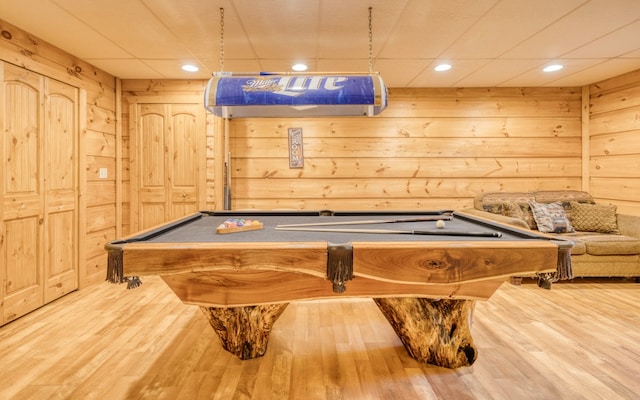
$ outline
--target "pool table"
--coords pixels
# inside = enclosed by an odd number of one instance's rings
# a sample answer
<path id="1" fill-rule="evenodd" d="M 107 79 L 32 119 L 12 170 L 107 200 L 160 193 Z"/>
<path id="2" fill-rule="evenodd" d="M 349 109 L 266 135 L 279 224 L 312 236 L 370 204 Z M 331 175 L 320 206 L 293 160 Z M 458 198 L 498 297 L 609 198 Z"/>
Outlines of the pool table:
<path id="1" fill-rule="evenodd" d="M 264 355 L 272 325 L 291 301 L 356 297 L 372 298 L 395 330 L 410 355 L 419 361 L 451 368 L 470 365 L 476 360 L 477 352 L 470 334 L 470 322 L 474 301 L 488 299 L 508 277 L 556 271 L 557 265 L 570 262 L 571 242 L 501 224 L 454 211 L 321 211 L 203 211 L 109 243 L 105 247 L 108 252 L 108 281 L 136 283 L 139 276 L 159 275 L 184 303 L 200 306 L 226 349 L 244 360 Z M 217 233 L 216 228 L 230 219 L 244 219 L 262 222 L 262 229 L 223 234 Z"/>

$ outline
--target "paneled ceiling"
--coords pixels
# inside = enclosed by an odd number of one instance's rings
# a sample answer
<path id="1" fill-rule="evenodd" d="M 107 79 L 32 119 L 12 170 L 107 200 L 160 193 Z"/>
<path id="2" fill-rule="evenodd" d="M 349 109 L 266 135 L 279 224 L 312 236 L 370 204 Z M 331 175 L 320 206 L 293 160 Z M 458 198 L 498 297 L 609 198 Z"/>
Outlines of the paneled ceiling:
<path id="1" fill-rule="evenodd" d="M 519 86 L 579 86 L 592 83 L 640 68 L 640 0 L 85 0 L 0 0 L 0 18 L 122 79 L 206 79 L 214 72 L 278 72 L 289 71 L 294 62 L 308 63 L 311 72 L 369 72 L 369 8 L 372 7 L 372 51 L 373 71 L 380 71 L 388 87 L 496 87 Z M 542 72 L 543 67 L 553 63 L 564 64 L 564 69 L 551 73 Z M 453 65 L 448 72 L 436 72 L 433 68 L 442 61 Z M 193 63 L 201 69 L 195 73 L 181 71 L 183 63 Z M 221 7 L 224 11 L 224 23 L 221 27 Z"/>

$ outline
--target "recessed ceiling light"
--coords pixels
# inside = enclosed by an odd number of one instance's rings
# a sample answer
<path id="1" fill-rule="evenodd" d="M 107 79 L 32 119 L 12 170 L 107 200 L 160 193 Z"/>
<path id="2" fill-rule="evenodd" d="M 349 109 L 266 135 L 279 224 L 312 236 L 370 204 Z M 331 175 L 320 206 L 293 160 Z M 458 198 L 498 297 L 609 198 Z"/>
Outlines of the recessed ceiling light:
<path id="1" fill-rule="evenodd" d="M 543 71 L 546 72 L 554 72 L 563 69 L 563 65 L 557 64 L 552 64 L 554 65 L 549 65 L 543 68 Z"/>
<path id="2" fill-rule="evenodd" d="M 197 66 L 189 64 L 185 64 L 187 65 L 183 65 L 182 68 L 184 71 L 191 72 L 196 72 L 200 69 Z"/>
<path id="3" fill-rule="evenodd" d="M 440 72 L 446 71 L 452 68 L 453 67 L 449 64 L 445 64 L 440 64 L 435 67 L 434 70 Z"/>
<path id="4" fill-rule="evenodd" d="M 292 67 L 292 70 L 300 72 L 303 71 L 307 70 L 307 65 L 300 63 L 296 64 L 295 63 Z"/>

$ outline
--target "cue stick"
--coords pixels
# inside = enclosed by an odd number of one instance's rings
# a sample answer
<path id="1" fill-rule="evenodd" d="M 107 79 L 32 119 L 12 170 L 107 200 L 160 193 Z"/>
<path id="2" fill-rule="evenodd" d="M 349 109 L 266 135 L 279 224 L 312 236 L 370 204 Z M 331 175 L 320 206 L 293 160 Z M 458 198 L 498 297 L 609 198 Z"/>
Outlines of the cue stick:
<path id="1" fill-rule="evenodd" d="M 480 237 L 502 237 L 502 232 L 475 232 L 453 231 L 448 231 L 440 230 L 436 231 L 430 230 L 399 230 L 377 229 L 350 229 L 328 228 L 295 227 L 276 227 L 276 230 L 304 231 L 315 232 L 328 232 L 351 233 L 389 234 L 399 234 L 422 235 L 447 236 L 457 236 Z"/>
<path id="2" fill-rule="evenodd" d="M 281 225 L 277 225 L 277 228 L 301 227 L 310 226 L 321 226 L 344 225 L 376 224 L 389 223 L 414 222 L 427 221 L 450 220 L 454 217 L 450 215 L 443 216 L 439 215 L 437 216 L 419 217 L 415 218 L 403 219 L 377 220 L 346 221 L 327 222 L 319 223 L 286 224 Z"/>

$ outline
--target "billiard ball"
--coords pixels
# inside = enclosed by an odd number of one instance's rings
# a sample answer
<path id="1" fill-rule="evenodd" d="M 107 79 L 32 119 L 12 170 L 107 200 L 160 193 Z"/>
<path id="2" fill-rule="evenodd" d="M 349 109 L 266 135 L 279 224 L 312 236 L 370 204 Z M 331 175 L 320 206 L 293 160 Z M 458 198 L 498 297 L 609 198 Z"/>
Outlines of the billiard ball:
<path id="1" fill-rule="evenodd" d="M 437 220 L 436 225 L 437 228 L 441 229 L 445 227 L 445 221 L 443 220 Z"/>

